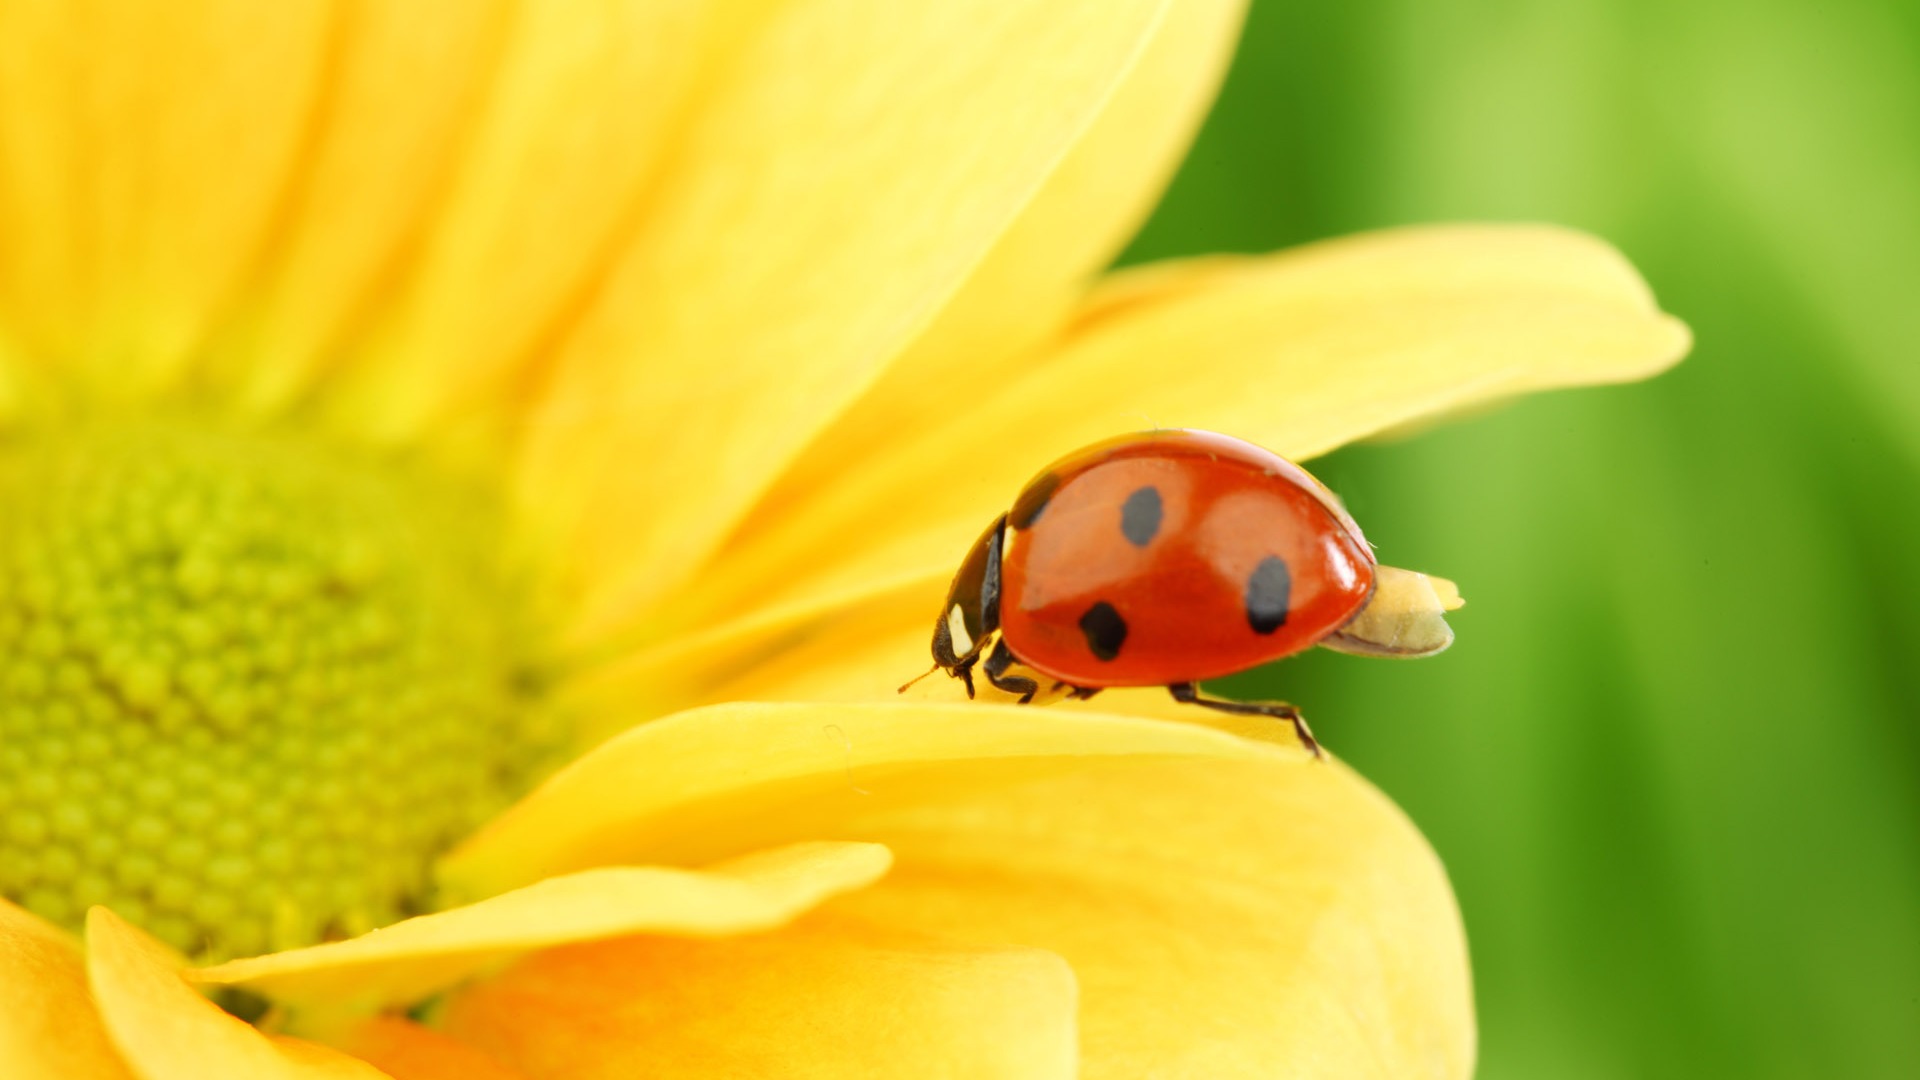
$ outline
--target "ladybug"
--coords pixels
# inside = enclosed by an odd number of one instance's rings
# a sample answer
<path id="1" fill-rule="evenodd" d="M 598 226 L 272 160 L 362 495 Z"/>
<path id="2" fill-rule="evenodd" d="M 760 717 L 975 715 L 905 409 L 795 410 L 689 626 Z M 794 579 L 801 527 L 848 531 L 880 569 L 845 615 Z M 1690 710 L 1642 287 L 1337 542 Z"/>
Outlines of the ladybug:
<path id="1" fill-rule="evenodd" d="M 1460 606 L 1456 590 L 1443 580 L 1379 565 L 1362 533 L 1334 495 L 1298 465 L 1244 440 L 1200 430 L 1159 430 L 1109 439 L 1068 455 L 1036 475 L 975 542 L 954 578 L 934 627 L 931 648 L 936 667 L 963 681 L 971 698 L 976 664 L 991 685 L 1029 704 L 1047 679 L 1053 692 L 1084 699 L 1110 687 L 1166 686 L 1176 700 L 1236 714 L 1269 716 L 1290 722 L 1308 750 L 1321 754 L 1298 708 L 1286 703 L 1228 701 L 1203 696 L 1197 685 L 1318 646 L 1367 655 L 1426 656 L 1452 644 L 1442 612 Z"/>

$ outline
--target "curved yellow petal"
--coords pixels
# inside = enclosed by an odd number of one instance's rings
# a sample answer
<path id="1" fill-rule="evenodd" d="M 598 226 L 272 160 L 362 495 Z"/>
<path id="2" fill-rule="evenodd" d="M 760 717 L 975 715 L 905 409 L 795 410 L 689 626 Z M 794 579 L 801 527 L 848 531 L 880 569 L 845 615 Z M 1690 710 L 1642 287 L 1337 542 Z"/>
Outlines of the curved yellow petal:
<path id="1" fill-rule="evenodd" d="M 1243 758 L 1286 753 L 1195 727 L 1113 716 L 1092 716 L 1029 708 L 929 704 L 782 704 L 734 703 L 680 713 L 634 728 L 588 753 L 496 819 L 443 860 L 442 878 L 477 895 L 584 868 L 637 862 L 696 863 L 800 839 L 842 837 L 841 822 L 877 807 L 944 797 L 958 790 L 988 790 L 1033 776 L 1075 771 L 1130 758 Z"/>
<path id="2" fill-rule="evenodd" d="M 1058 951 L 1105 988 L 1082 1002 L 1089 1075 L 1286 1075 L 1300 1063 L 1335 1062 L 1326 1074 L 1463 1076 L 1473 1053 L 1464 943 L 1443 872 L 1415 830 L 1386 801 L 1341 766 L 1314 762 L 1296 747 L 1259 744 L 1198 726 L 1050 708 L 919 703 L 902 705 L 721 705 L 645 724 L 606 744 L 528 798 L 450 859 L 448 872 L 479 887 L 598 862 L 642 857 L 681 861 L 800 836 L 879 838 L 901 846 L 894 876 L 827 906 L 927 932 Z"/>
<path id="3" fill-rule="evenodd" d="M 160 944 L 103 908 L 91 909 L 87 922 L 88 970 L 93 993 L 109 1034 L 143 1080 L 205 1080 L 209 1077 L 245 1077 L 249 1080 L 376 1080 L 386 1075 L 363 1061 L 317 1045 L 292 1039 L 272 1038 L 227 1013 L 195 991 L 179 974 L 180 961 Z"/>
<path id="4" fill-rule="evenodd" d="M 1307 459 L 1349 442 L 1433 415 L 1540 389 L 1644 379 L 1678 362 L 1691 344 L 1685 324 L 1661 312 L 1642 278 L 1614 248 L 1588 234 L 1538 225 L 1443 225 L 1406 228 L 1334 240 L 1267 257 L 1218 257 L 1118 274 L 1092 296 L 1056 354 L 995 402 L 996 421 L 1022 429 L 1046 415 L 1031 399 L 1071 385 L 1099 387 L 1076 411 L 1109 413 L 1086 422 L 1089 435 L 1133 414 L 1162 425 L 1228 428 L 1294 459 Z"/>
<path id="5" fill-rule="evenodd" d="M 1032 474 L 1060 455 L 1113 433 L 1156 426 L 1209 428 L 1239 435 L 1297 460 L 1413 421 L 1548 387 L 1644 378 L 1676 362 L 1690 342 L 1684 325 L 1659 311 L 1642 280 L 1615 250 L 1589 236 L 1546 226 L 1465 226 L 1409 228 L 1327 242 L 1263 258 L 1217 258 L 1123 273 L 1090 298 L 1076 325 L 1049 353 L 1033 356 L 1025 374 L 951 401 L 948 423 L 914 432 L 845 471 L 801 511 L 768 520 L 708 572 L 686 604 L 689 622 L 717 621 L 756 607 L 858 592 L 864 582 L 950 574 L 976 535 Z"/>
<path id="6" fill-rule="evenodd" d="M 849 829 L 885 840 L 899 856 L 897 873 L 877 889 L 837 900 L 829 911 L 982 943 L 1015 943 L 1057 952 L 1071 964 L 1081 984 L 1082 1076 L 1095 1079 L 1161 1075 L 1263 1078 L 1465 1078 L 1473 1071 L 1474 1035 L 1469 974 L 1460 921 L 1443 870 L 1416 830 L 1387 800 L 1339 764 L 1275 760 L 1139 763 L 1040 779 L 1020 787 L 863 815 Z"/>
<path id="7" fill-rule="evenodd" d="M 0 898 L 0 1076 L 14 1080 L 129 1080 L 133 1076 L 109 1041 L 87 987 L 85 965 L 77 944 L 66 933 Z"/>
<path id="8" fill-rule="evenodd" d="M 1091 278 L 1107 266 L 1145 218 L 1182 157 L 1224 74 L 1244 15 L 1244 0 L 1177 0 L 1156 35 L 1100 115 L 1016 221 L 924 333 L 834 425 L 822 433 L 767 496 L 774 506 L 803 500 L 899 432 L 935 422 L 986 385 L 1011 377 L 1027 359 L 1027 349 L 1066 323 Z"/>
<path id="9" fill-rule="evenodd" d="M 456 995 L 445 1012 L 446 1030 L 533 1075 L 565 1080 L 638 1076 L 749 1077 L 1071 1078 L 1077 1076 L 1074 973 L 1057 957 L 1042 951 L 994 946 L 958 946 L 836 921 L 812 920 L 773 934 L 711 942 L 634 938 L 555 950 L 529 958 L 496 978 Z"/>
<path id="10" fill-rule="evenodd" d="M 263 251 L 307 143 L 338 11 L 323 0 L 207 0 L 170 4 L 102 0 L 83 4 L 10 4 L 0 11 L 0 158 L 8 162 L 0 192 L 0 311 L 43 356 L 90 371 L 97 389 L 139 391 L 173 379 Z"/>
<path id="11" fill-rule="evenodd" d="M 538 948 L 636 933 L 706 936 L 753 932 L 780 925 L 832 895 L 868 885 L 885 873 L 890 861 L 884 848 L 867 844 L 802 843 L 694 871 L 654 867 L 605 867 L 554 877 L 462 907 L 410 919 L 353 939 L 230 962 L 193 972 L 196 981 L 217 985 L 240 985 L 287 1002 L 345 1013 L 413 1002 L 513 956 Z"/>
<path id="12" fill-rule="evenodd" d="M 418 240 L 419 257 L 393 289 L 402 299 L 361 344 L 349 383 L 337 404 L 343 420 L 391 439 L 411 435 L 454 412 L 464 420 L 482 394 L 537 357 L 579 310 L 632 231 L 716 46 L 715 24 L 724 6 L 697 0 L 596 0 L 586 3 L 518 5 L 507 28 L 485 97 L 475 105 L 460 159 Z M 409 72 L 388 70 L 389 90 Z"/>
<path id="13" fill-rule="evenodd" d="M 790 0 L 754 22 L 693 115 L 627 249 L 560 352 L 554 390 L 530 423 L 518 484 L 521 501 L 567 555 L 570 591 L 582 598 L 582 634 L 632 610 L 706 554 L 798 448 L 850 402 L 926 324 L 1028 202 L 1118 84 L 1157 23 L 1163 0 L 1001 0 L 963 5 L 900 4 L 881 0 Z"/>
<path id="14" fill-rule="evenodd" d="M 339 1041 L 342 1048 L 377 1067 L 396 1080 L 525 1080 L 522 1074 L 509 1068 L 476 1048 L 421 1025 L 396 1017 L 382 1016 L 350 1028 Z"/>

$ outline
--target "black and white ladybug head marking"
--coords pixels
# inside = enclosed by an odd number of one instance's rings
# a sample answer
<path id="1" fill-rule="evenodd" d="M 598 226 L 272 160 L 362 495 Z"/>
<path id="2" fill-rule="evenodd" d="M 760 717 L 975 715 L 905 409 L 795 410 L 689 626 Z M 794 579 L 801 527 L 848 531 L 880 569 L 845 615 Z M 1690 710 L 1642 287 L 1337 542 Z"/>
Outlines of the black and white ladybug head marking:
<path id="1" fill-rule="evenodd" d="M 932 643 L 932 654 L 937 665 L 951 674 L 972 662 L 988 638 L 1000 626 L 1000 565 L 1007 515 L 1001 515 L 976 541 L 953 581 L 936 622 Z"/>

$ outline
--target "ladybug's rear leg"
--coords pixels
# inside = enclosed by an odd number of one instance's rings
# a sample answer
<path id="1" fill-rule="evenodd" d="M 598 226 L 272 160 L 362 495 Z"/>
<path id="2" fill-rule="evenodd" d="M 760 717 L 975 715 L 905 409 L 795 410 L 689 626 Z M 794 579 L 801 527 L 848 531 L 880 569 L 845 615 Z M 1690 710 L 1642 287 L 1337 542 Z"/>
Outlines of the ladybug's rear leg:
<path id="1" fill-rule="evenodd" d="M 1010 676 L 1005 673 L 1017 660 L 1001 638 L 995 644 L 982 669 L 991 684 L 1006 693 L 1020 695 L 1018 704 L 1030 704 L 1038 689 L 1036 680 L 1020 676 Z"/>
<path id="2" fill-rule="evenodd" d="M 1326 756 L 1313 736 L 1300 710 L 1294 705 L 1277 702 L 1241 702 L 1202 697 L 1196 683 L 1177 683 L 1169 685 L 1168 690 L 1175 701 L 1198 705 L 1230 714 L 1266 716 L 1290 722 L 1304 746 L 1317 758 L 1324 760 Z"/>

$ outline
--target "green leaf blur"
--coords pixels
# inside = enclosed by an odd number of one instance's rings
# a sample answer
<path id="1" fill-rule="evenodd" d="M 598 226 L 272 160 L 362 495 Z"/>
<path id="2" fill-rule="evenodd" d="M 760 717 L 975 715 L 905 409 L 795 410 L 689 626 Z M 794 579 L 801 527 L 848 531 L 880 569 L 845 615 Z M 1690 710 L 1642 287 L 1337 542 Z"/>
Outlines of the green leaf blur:
<path id="1" fill-rule="evenodd" d="M 1468 600 L 1453 651 L 1433 661 L 1394 663 L 1317 653 L 1220 687 L 1305 702 L 1323 740 L 1393 795 L 1431 836 L 1456 882 L 1474 952 L 1485 1080 L 1608 1077 L 1913 1077 L 1920 1073 L 1920 5 L 1888 2 L 1498 2 L 1289 4 L 1258 1 L 1223 98 L 1165 204 L 1128 254 L 1130 260 L 1223 249 L 1255 251 L 1382 225 L 1447 219 L 1546 220 L 1587 228 L 1621 245 L 1699 341 L 1689 361 L 1651 384 L 1555 394 L 1389 444 L 1353 448 L 1316 463 L 1390 562 L 1456 578 Z"/>

